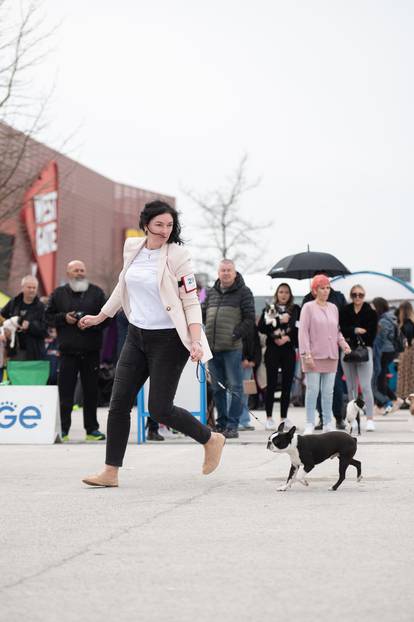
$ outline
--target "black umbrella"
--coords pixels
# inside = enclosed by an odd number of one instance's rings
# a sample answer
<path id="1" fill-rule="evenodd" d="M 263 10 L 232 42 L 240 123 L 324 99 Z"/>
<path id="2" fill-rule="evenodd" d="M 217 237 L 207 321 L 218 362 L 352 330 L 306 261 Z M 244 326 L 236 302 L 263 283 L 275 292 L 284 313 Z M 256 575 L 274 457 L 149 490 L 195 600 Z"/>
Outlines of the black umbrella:
<path id="1" fill-rule="evenodd" d="M 320 252 L 308 251 L 285 257 L 276 263 L 268 273 L 268 275 L 274 278 L 288 278 L 299 279 L 312 278 L 314 275 L 322 273 L 328 276 L 333 276 L 350 274 L 350 272 L 336 257 L 330 254 Z"/>

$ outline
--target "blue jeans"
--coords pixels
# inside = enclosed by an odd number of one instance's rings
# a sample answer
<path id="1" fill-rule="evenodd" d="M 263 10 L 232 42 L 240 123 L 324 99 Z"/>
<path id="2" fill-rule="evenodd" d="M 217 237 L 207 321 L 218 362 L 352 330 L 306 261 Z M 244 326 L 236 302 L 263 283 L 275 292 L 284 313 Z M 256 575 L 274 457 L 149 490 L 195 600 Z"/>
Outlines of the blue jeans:
<path id="1" fill-rule="evenodd" d="M 243 393 L 243 408 L 242 413 L 240 417 L 239 425 L 243 426 L 247 426 L 251 424 L 250 415 L 248 409 L 248 405 L 249 395 Z M 250 367 L 246 368 L 242 368 L 243 380 L 249 380 L 253 378 L 253 369 Z"/>
<path id="2" fill-rule="evenodd" d="M 306 372 L 306 390 L 305 403 L 307 423 L 315 424 L 315 412 L 319 391 L 321 391 L 321 401 L 323 421 L 324 426 L 329 425 L 332 421 L 333 414 L 332 409 L 333 393 L 336 373 Z"/>
<path id="3" fill-rule="evenodd" d="M 213 357 L 208 363 L 208 367 L 211 372 L 211 383 L 215 405 L 217 410 L 217 426 L 223 429 L 237 429 L 242 411 L 243 407 L 243 379 L 241 363 L 242 359 L 242 354 L 241 350 L 236 350 L 232 351 L 227 351 L 215 352 Z M 232 392 L 230 401 L 229 408 L 227 404 L 227 391 L 219 386 L 217 380 L 224 385 Z"/>

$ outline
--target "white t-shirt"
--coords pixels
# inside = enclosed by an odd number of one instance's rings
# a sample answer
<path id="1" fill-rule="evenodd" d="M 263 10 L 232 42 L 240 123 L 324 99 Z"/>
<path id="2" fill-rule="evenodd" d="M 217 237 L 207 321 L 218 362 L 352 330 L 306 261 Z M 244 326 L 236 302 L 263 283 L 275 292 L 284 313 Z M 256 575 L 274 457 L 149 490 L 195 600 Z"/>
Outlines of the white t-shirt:
<path id="1" fill-rule="evenodd" d="M 125 277 L 131 310 L 129 322 L 140 328 L 152 330 L 174 328 L 175 326 L 164 306 L 160 297 L 157 279 L 157 270 L 160 253 L 160 249 L 150 250 L 143 247 L 129 267 L 126 273 Z"/>

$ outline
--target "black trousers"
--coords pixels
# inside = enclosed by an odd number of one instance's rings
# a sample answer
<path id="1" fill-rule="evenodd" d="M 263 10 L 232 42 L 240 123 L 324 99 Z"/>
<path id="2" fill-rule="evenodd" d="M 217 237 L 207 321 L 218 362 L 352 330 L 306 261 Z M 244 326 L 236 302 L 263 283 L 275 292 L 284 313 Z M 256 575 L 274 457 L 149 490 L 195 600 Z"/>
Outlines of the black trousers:
<path id="1" fill-rule="evenodd" d="M 74 402 L 74 396 L 77 379 L 79 373 L 83 391 L 83 408 L 84 426 L 87 434 L 99 429 L 97 418 L 98 381 L 99 371 L 99 351 L 71 354 L 61 353 L 58 376 L 58 385 L 59 389 L 62 433 L 64 435 L 68 434 L 71 424 L 71 415 Z"/>
<path id="2" fill-rule="evenodd" d="M 278 370 L 281 369 L 282 379 L 281 386 L 281 390 L 280 412 L 281 418 L 286 418 L 290 401 L 290 396 L 296 363 L 296 354 L 294 349 L 290 345 L 286 344 L 283 346 L 270 345 L 266 348 L 265 357 L 265 363 L 267 375 L 267 384 L 265 405 L 267 418 L 272 416 L 274 400 L 274 394 L 277 388 Z"/>
<path id="3" fill-rule="evenodd" d="M 395 401 L 397 398 L 396 394 L 392 391 L 388 384 L 387 376 L 389 364 L 395 359 L 395 352 L 383 352 L 381 355 L 381 369 L 377 379 L 377 386 L 379 391 L 384 395 L 388 397 L 391 401 Z"/>
<path id="4" fill-rule="evenodd" d="M 189 436 L 198 442 L 204 444 L 210 439 L 211 430 L 185 409 L 175 406 L 173 402 L 181 374 L 190 355 L 175 329 L 147 330 L 138 328 L 130 324 L 125 342 L 117 365 L 109 410 L 107 432 L 106 465 L 122 466 L 130 430 L 130 412 L 139 391 L 149 376 L 150 380 L 148 409 L 152 418 Z"/>

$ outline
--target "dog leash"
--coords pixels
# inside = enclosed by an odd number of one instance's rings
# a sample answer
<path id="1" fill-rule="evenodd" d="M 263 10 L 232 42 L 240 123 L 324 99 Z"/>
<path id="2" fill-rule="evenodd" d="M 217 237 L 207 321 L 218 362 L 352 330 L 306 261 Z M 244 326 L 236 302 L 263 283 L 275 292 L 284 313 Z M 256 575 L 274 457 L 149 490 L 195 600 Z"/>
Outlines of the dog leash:
<path id="1" fill-rule="evenodd" d="M 216 381 L 220 388 L 224 389 L 227 393 L 233 396 L 237 397 L 238 400 L 243 403 L 243 407 L 244 405 L 243 400 L 240 395 L 234 392 L 217 379 L 217 377 L 209 370 L 206 372 L 204 365 L 200 365 L 200 361 L 197 361 L 196 376 L 200 384 L 206 382 L 207 374 L 208 373 L 211 377 L 213 379 Z M 265 428 L 265 424 L 251 411 L 247 409 L 250 415 L 261 425 Z M 204 370 L 203 371 L 204 377 L 202 380 L 200 377 L 200 369 Z"/>

